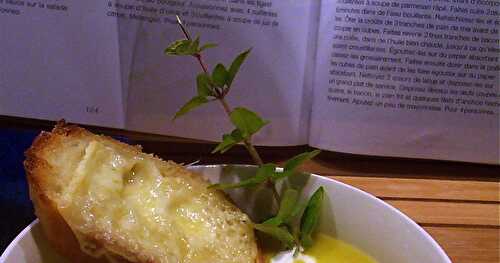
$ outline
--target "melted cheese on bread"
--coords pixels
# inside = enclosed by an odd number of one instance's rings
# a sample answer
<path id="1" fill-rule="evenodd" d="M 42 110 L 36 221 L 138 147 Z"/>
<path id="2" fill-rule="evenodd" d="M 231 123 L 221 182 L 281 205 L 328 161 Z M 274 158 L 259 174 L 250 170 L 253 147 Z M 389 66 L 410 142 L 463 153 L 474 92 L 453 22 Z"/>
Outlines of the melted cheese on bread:
<path id="1" fill-rule="evenodd" d="M 53 197 L 59 212 L 75 234 L 85 252 L 97 257 L 111 253 L 116 254 L 131 262 L 156 262 L 161 263 L 184 262 L 188 263 L 203 262 L 257 262 L 257 250 L 253 232 L 249 218 L 227 200 L 221 192 L 207 188 L 208 184 L 199 176 L 172 162 L 164 162 L 150 155 L 122 149 L 123 145 L 118 147 L 113 143 L 98 137 L 75 142 L 71 145 L 81 150 L 72 149 L 69 156 L 55 154 L 47 158 L 55 170 L 63 172 Z"/>

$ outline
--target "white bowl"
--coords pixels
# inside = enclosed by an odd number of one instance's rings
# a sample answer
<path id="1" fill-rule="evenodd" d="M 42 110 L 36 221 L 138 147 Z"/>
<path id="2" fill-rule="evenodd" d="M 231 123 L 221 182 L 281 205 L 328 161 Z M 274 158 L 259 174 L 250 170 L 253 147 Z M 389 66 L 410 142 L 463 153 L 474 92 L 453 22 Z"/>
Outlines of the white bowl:
<path id="1" fill-rule="evenodd" d="M 327 196 L 320 225 L 320 231 L 332 235 L 353 245 L 371 256 L 381 263 L 452 263 L 440 246 L 419 226 L 404 214 L 377 198 L 367 193 L 345 184 L 313 174 L 300 174 L 284 182 L 282 186 L 291 185 L 303 188 L 304 195 L 310 195 L 318 186 L 323 186 L 327 192 Z M 43 236 L 40 225 L 36 219 L 15 238 L 0 257 L 0 263 L 59 263 L 68 262 L 59 257 L 49 246 Z M 232 182 L 251 175 L 255 172 L 255 166 L 235 165 L 212 165 L 208 166 L 192 166 L 191 169 L 201 173 L 212 182 Z M 250 214 L 254 218 L 265 217 L 262 213 L 270 203 L 270 193 L 265 191 L 256 192 L 243 189 L 236 189 L 228 192 L 232 199 L 245 211 L 258 211 Z"/>

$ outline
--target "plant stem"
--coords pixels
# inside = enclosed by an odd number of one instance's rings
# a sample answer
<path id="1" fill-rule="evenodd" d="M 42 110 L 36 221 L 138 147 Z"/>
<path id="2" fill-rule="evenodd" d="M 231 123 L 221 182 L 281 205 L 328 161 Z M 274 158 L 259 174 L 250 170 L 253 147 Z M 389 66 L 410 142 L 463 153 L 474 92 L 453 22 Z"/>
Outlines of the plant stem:
<path id="1" fill-rule="evenodd" d="M 204 62 L 202 58 L 201 54 L 195 54 L 194 56 L 196 57 L 200 65 L 205 73 L 205 74 L 209 75 L 208 68 Z"/>
<path id="2" fill-rule="evenodd" d="M 259 165 L 260 166 L 264 164 L 261 157 L 260 156 L 256 149 L 251 142 L 250 139 L 245 139 L 243 142 L 245 147 L 251 156 L 255 163 Z M 266 186 L 272 190 L 273 195 L 278 207 L 280 204 L 280 196 L 273 182 L 269 179 L 266 182 Z M 230 117 L 231 109 L 224 97 L 223 97 L 218 98 L 218 99 L 222 105 L 228 117 Z"/>
<path id="3" fill-rule="evenodd" d="M 197 60 L 199 63 L 205 74 L 210 75 L 208 69 L 207 65 L 204 62 L 202 57 L 200 53 L 197 53 L 193 55 Z M 180 27 L 187 40 L 191 40 L 190 34 L 189 33 L 182 22 L 182 21 L 178 15 L 176 15 L 176 17 L 178 24 Z M 217 96 L 224 96 L 216 89 Z"/>
<path id="4" fill-rule="evenodd" d="M 260 166 L 264 164 L 263 161 L 258 152 L 251 142 L 249 138 L 243 140 L 244 145 L 253 160 L 256 164 Z M 217 100 L 221 103 L 226 113 L 229 118 L 232 110 L 227 102 L 224 97 L 226 93 L 215 88 L 216 96 Z M 266 183 L 268 187 L 272 189 L 274 199 L 279 207 L 280 201 L 280 196 L 274 184 L 270 179 Z M 205 74 L 210 75 L 207 66 L 203 60 L 202 55 L 198 53 L 194 55 L 199 63 Z M 191 38 L 188 31 L 184 26 L 179 16 L 176 16 L 179 25 L 186 38 L 190 40 Z"/>
<path id="5" fill-rule="evenodd" d="M 263 163 L 262 159 L 256 149 L 248 138 L 243 141 L 245 147 L 251 156 L 255 163 L 259 165 L 259 166 L 264 164 Z M 273 196 L 278 206 L 279 206 L 280 202 L 280 196 L 273 182 L 270 179 L 266 181 L 266 183 L 267 187 L 271 189 L 273 193 Z M 220 97 L 222 98 L 218 98 L 218 99 L 222 105 L 228 117 L 230 117 L 231 109 L 224 97 Z"/>
<path id="6" fill-rule="evenodd" d="M 259 166 L 264 164 L 263 163 L 262 159 L 257 151 L 250 141 L 250 139 L 245 139 L 243 142 L 245 147 L 251 156 L 255 163 L 259 165 Z M 224 97 L 223 97 L 218 98 L 218 99 L 222 105 L 228 117 L 230 117 L 230 115 L 232 111 L 230 107 Z"/>
<path id="7" fill-rule="evenodd" d="M 182 22 L 182 21 L 178 15 L 176 15 L 176 18 L 178 23 L 181 28 L 181 29 L 188 40 L 191 40 L 190 36 L 187 30 L 184 26 Z"/>
<path id="8" fill-rule="evenodd" d="M 263 162 L 259 154 L 253 145 L 250 141 L 249 139 L 245 139 L 244 142 L 244 144 L 252 158 L 259 166 L 263 165 Z"/>

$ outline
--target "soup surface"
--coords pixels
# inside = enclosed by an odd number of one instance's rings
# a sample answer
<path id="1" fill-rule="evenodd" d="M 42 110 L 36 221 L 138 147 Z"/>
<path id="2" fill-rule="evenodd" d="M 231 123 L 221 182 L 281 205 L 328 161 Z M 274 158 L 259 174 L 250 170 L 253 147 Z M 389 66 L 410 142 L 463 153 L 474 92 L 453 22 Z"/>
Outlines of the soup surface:
<path id="1" fill-rule="evenodd" d="M 373 258 L 351 245 L 345 242 L 323 234 L 318 234 L 316 238 L 313 246 L 303 253 L 302 253 L 295 258 L 292 257 L 293 252 L 290 251 L 286 252 L 282 252 L 278 254 L 274 253 L 266 253 L 266 262 L 269 263 L 377 263 Z"/>

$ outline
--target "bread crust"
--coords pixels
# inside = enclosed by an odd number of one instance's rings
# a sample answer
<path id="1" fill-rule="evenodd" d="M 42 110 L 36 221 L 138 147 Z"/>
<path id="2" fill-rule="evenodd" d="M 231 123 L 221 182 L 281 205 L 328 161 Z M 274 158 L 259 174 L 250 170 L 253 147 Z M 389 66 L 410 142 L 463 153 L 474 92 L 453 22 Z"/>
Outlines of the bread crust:
<path id="1" fill-rule="evenodd" d="M 82 252 L 80 245 L 75 235 L 69 226 L 59 213 L 55 202 L 47 194 L 48 183 L 47 179 L 51 173 L 51 166 L 41 157 L 42 151 L 55 142 L 56 136 L 66 133 L 75 133 L 80 131 L 76 126 L 68 126 L 63 122 L 59 122 L 51 133 L 43 132 L 36 138 L 32 145 L 25 153 L 26 157 L 24 164 L 29 187 L 30 200 L 32 200 L 36 214 L 42 227 L 45 236 L 54 249 L 60 254 L 76 263 L 82 263 L 86 262 L 93 263 L 104 263 L 109 262 L 104 258 L 94 258 Z"/>
<path id="2" fill-rule="evenodd" d="M 54 194 L 54 184 L 51 180 L 54 176 L 53 167 L 43 158 L 52 151 L 62 146 L 62 140 L 68 138 L 81 139 L 90 138 L 94 140 L 103 141 L 125 151 L 135 154 L 140 154 L 141 150 L 140 146 L 131 146 L 114 140 L 108 137 L 95 135 L 84 129 L 73 125 L 68 125 L 64 121 L 60 121 L 51 132 L 42 132 L 34 141 L 32 145 L 25 153 L 26 158 L 24 164 L 28 182 L 30 196 L 47 240 L 58 253 L 76 263 L 103 263 L 107 262 L 120 263 L 156 263 L 147 256 L 142 253 L 133 253 L 126 248 L 119 240 L 110 240 L 96 234 L 79 235 L 79 240 L 74 232 L 58 211 L 56 200 Z M 93 257 L 82 251 L 80 243 L 82 239 L 86 241 L 85 244 L 90 244 L 90 247 L 85 247 L 85 250 L 95 251 L 94 255 L 104 255 L 98 258 Z M 259 252 L 255 262 L 264 262 Z M 107 249 L 105 249 L 102 243 L 105 239 Z M 163 161 L 156 157 L 150 156 L 158 161 Z M 126 259 L 119 255 L 125 255 Z"/>

